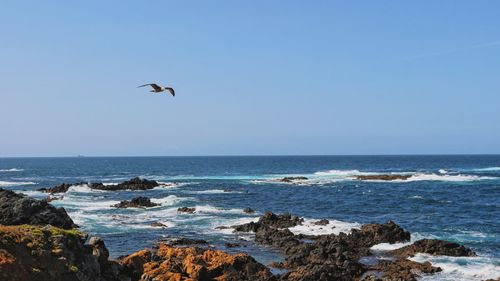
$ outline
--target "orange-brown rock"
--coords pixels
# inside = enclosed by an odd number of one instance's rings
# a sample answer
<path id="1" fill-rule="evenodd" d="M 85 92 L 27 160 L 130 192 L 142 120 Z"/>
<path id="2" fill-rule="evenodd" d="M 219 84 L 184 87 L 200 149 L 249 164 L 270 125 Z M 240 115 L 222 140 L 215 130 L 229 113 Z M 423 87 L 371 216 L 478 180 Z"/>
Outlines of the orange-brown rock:
<path id="1" fill-rule="evenodd" d="M 242 253 L 233 255 L 219 250 L 204 249 L 196 247 L 179 248 L 162 243 L 154 251 L 141 251 L 126 257 L 122 259 L 122 263 L 132 275 L 132 280 L 182 281 L 203 280 L 231 281 L 244 280 L 274 280 L 274 278 L 268 269 L 248 255 Z"/>

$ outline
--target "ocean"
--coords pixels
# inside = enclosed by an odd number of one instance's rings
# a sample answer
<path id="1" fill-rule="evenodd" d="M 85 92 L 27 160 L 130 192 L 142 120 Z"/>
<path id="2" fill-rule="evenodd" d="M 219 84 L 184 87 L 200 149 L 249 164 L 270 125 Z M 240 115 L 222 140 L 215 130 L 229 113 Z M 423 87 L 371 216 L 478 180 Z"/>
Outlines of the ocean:
<path id="1" fill-rule="evenodd" d="M 64 207 L 75 222 L 87 233 L 103 237 L 112 256 L 116 257 L 152 246 L 155 242 L 172 237 L 183 237 L 205 239 L 218 248 L 232 252 L 247 252 L 264 264 L 282 259 L 281 253 L 271 247 L 248 243 L 239 248 L 226 248 L 224 243 L 253 239 L 250 235 L 233 233 L 229 230 L 215 227 L 239 224 L 255 220 L 266 211 L 288 213 L 306 218 L 304 225 L 293 228 L 293 232 L 312 234 L 346 232 L 365 223 L 394 221 L 412 233 L 412 240 L 435 238 L 458 242 L 475 250 L 479 256 L 460 258 L 418 255 L 412 259 L 419 261 L 428 261 L 443 268 L 443 272 L 425 277 L 421 280 L 482 280 L 500 276 L 500 155 L 458 156 L 245 156 L 223 157 L 86 157 L 64 158 L 0 158 L 0 187 L 40 198 L 47 196 L 35 189 L 66 183 L 89 182 L 118 183 L 137 176 L 169 184 L 146 191 L 103 191 L 91 190 L 85 185 L 71 187 L 61 200 L 51 201 L 53 205 Z M 162 206 L 146 209 L 117 209 L 110 206 L 124 200 L 129 200 L 137 196 L 146 196 Z M 406 180 L 384 181 L 359 181 L 354 176 L 372 174 L 405 174 L 411 176 Z M 275 180 L 286 176 L 305 176 L 307 180 L 295 183 L 283 183 Z M 195 214 L 177 213 L 177 207 L 196 207 Z M 324 227 L 313 225 L 311 221 L 324 218 L 330 220 L 330 224 Z M 381 244 L 374 247 L 374 251 L 402 246 Z M 150 227 L 152 222 L 162 222 L 167 228 Z M 247 207 L 254 209 L 256 213 L 250 214 L 242 212 Z"/>

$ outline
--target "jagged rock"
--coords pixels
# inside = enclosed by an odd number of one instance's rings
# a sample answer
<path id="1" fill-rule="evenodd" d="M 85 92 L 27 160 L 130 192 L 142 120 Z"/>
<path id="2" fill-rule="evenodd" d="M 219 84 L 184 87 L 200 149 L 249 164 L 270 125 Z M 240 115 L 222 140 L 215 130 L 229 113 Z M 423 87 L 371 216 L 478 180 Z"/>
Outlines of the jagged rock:
<path id="1" fill-rule="evenodd" d="M 120 265 L 114 261 L 107 260 L 107 251 L 102 240 L 94 239 L 93 246 L 83 244 L 87 235 L 77 230 L 67 230 L 51 226 L 43 226 L 21 225 L 17 226 L 0 226 L 0 280 L 13 281 L 21 280 L 26 281 L 48 281 L 59 280 L 68 281 L 72 280 L 79 281 L 112 281 L 127 280 L 126 276 L 120 276 Z M 99 255 L 95 256 L 93 252 Z"/>
<path id="2" fill-rule="evenodd" d="M 299 176 L 295 177 L 285 177 L 277 180 L 281 182 L 286 182 L 288 183 L 300 181 L 308 180 L 308 178 L 303 176 Z"/>
<path id="3" fill-rule="evenodd" d="M 300 224 L 304 221 L 301 218 L 287 214 L 277 215 L 271 212 L 267 212 L 260 218 L 259 218 L 258 222 L 252 222 L 245 224 L 234 226 L 235 231 L 242 232 L 257 232 L 258 229 L 267 227 L 274 228 L 286 228 L 295 226 Z"/>
<path id="4" fill-rule="evenodd" d="M 152 189 L 160 185 L 157 181 L 152 180 L 142 179 L 138 177 L 135 177 L 128 181 L 126 181 L 116 185 L 106 185 L 102 183 L 90 183 L 89 186 L 92 189 L 104 190 L 108 191 L 125 190 L 145 190 Z"/>
<path id="5" fill-rule="evenodd" d="M 113 205 L 113 207 L 120 208 L 140 208 L 153 207 L 161 205 L 161 204 L 154 203 L 153 204 L 149 198 L 140 196 L 140 197 L 133 198 L 133 199 L 129 201 L 125 200 L 120 202 L 120 203 Z"/>
<path id="6" fill-rule="evenodd" d="M 8 190 L 0 189 L 0 224 L 7 225 L 19 225 L 23 224 L 40 225 L 44 225 L 48 224 L 65 229 L 69 229 L 77 226 L 67 214 L 64 208 L 56 208 L 44 200 L 37 200 Z"/>
<path id="7" fill-rule="evenodd" d="M 395 260 L 381 260 L 375 269 L 384 273 L 383 280 L 402 280 L 415 281 L 424 274 L 436 273 L 442 271 L 441 268 L 432 266 L 430 262 L 426 262 L 422 263 L 417 262 L 406 259 L 397 259 Z"/>
<path id="8" fill-rule="evenodd" d="M 194 247 L 186 248 L 177 248 L 163 243 L 158 245 L 157 249 L 153 251 L 144 251 L 125 257 L 122 261 L 126 268 L 134 277 L 140 277 L 141 279 L 132 278 L 132 280 L 228 280 L 226 281 L 255 280 L 270 281 L 275 279 L 268 269 L 248 255 L 243 253 L 234 255 L 219 251 Z"/>
<path id="9" fill-rule="evenodd" d="M 355 179 L 360 180 L 381 180 L 385 181 L 400 180 L 406 180 L 412 176 L 413 175 L 397 174 L 382 174 L 378 175 L 359 175 L 355 176 Z"/>
<path id="10" fill-rule="evenodd" d="M 179 212 L 189 213 L 191 214 L 195 212 L 196 210 L 195 208 L 185 207 L 181 207 L 176 210 Z"/>
<path id="11" fill-rule="evenodd" d="M 207 244 L 209 243 L 205 240 L 201 239 L 181 238 L 176 238 L 172 239 L 166 239 L 167 243 L 167 244 L 175 246 L 182 245 L 194 245 Z"/>
<path id="12" fill-rule="evenodd" d="M 255 213 L 255 210 L 251 209 L 253 208 L 246 207 L 248 208 L 244 208 L 243 211 L 245 213 L 250 214 Z"/>
<path id="13" fill-rule="evenodd" d="M 456 243 L 441 240 L 433 239 L 423 239 L 417 241 L 410 245 L 391 251 L 391 254 L 402 257 L 408 257 L 413 256 L 417 253 L 424 253 L 434 255 L 457 256 L 467 256 L 471 257 L 476 255 L 474 251 L 470 249 Z"/>
<path id="14" fill-rule="evenodd" d="M 40 191 L 53 194 L 56 193 L 64 193 L 68 191 L 71 186 L 86 184 L 87 183 L 78 183 L 72 184 L 62 183 L 62 184 L 49 188 L 41 188 L 37 190 Z"/>
<path id="15" fill-rule="evenodd" d="M 325 219 L 321 219 L 321 220 L 314 222 L 314 225 L 324 225 L 322 226 L 327 225 L 329 224 L 329 220 Z"/>

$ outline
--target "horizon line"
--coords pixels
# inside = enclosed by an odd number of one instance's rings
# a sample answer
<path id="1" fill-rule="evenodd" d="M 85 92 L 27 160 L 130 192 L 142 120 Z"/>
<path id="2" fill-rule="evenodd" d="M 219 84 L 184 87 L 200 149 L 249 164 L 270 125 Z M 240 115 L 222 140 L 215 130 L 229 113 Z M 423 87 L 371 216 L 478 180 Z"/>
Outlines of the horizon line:
<path id="1" fill-rule="evenodd" d="M 323 157 L 346 156 L 500 156 L 500 153 L 443 153 L 439 154 L 427 153 L 403 153 L 399 154 L 242 154 L 200 155 L 131 155 L 123 156 L 103 155 L 89 155 L 53 156 L 0 156 L 0 159 L 19 158 L 173 158 L 218 157 Z"/>

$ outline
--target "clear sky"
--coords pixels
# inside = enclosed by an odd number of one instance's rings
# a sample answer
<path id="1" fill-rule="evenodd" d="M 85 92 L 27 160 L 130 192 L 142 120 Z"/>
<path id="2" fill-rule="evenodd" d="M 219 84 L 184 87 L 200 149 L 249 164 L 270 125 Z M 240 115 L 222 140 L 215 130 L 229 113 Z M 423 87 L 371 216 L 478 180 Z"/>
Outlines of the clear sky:
<path id="1" fill-rule="evenodd" d="M 500 1 L 419 0 L 413 1 L 97 1 L 3 1 L 0 10 L 0 156 L 151 155 L 397 154 L 500 153 Z M 136 87 L 151 81 L 175 87 L 178 96 L 148 94 L 148 89 Z"/>

